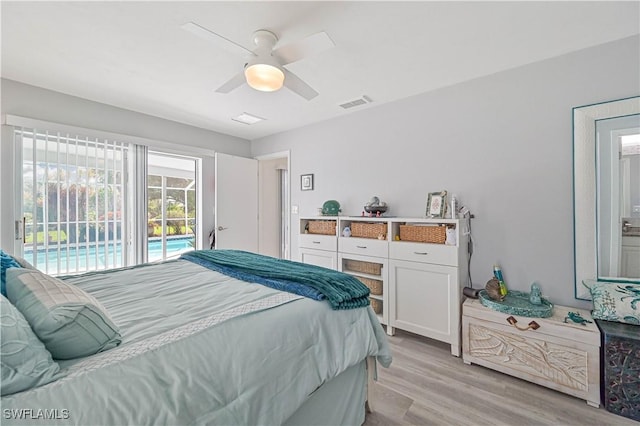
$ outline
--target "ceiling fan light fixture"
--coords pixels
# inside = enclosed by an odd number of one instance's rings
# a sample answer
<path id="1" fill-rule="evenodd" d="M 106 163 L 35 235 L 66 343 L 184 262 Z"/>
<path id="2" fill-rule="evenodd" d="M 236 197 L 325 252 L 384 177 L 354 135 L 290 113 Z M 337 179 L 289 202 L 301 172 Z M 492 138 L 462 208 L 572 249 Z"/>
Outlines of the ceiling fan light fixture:
<path id="1" fill-rule="evenodd" d="M 247 83 L 249 86 L 256 90 L 267 92 L 277 91 L 282 88 L 284 81 L 284 73 L 279 67 L 265 63 L 255 63 L 247 66 L 244 72 Z"/>

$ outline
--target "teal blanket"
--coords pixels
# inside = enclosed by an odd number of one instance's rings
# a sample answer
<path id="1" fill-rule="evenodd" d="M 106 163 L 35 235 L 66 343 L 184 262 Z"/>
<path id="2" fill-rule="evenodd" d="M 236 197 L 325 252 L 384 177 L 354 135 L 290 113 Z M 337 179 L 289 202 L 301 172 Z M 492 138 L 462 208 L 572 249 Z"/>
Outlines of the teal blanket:
<path id="1" fill-rule="evenodd" d="M 280 290 L 290 292 L 318 300 L 326 299 L 333 310 L 361 308 L 369 305 L 369 288 L 352 276 L 341 272 L 320 267 L 237 250 L 196 250 L 184 254 L 180 257 L 200 265 L 244 281 L 262 284 Z"/>

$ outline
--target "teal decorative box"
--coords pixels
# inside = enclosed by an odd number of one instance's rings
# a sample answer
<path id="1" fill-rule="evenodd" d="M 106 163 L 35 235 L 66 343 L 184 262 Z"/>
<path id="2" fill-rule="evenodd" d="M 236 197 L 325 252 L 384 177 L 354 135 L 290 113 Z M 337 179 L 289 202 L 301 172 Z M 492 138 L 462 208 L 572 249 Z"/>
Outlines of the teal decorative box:
<path id="1" fill-rule="evenodd" d="M 532 304 L 529 300 L 530 293 L 520 291 L 510 290 L 503 301 L 499 301 L 491 299 L 485 289 L 481 290 L 478 295 L 481 303 L 485 306 L 494 310 L 504 313 L 526 317 L 545 318 L 552 316 L 553 310 L 553 305 L 545 299 L 541 299 L 542 304 Z"/>

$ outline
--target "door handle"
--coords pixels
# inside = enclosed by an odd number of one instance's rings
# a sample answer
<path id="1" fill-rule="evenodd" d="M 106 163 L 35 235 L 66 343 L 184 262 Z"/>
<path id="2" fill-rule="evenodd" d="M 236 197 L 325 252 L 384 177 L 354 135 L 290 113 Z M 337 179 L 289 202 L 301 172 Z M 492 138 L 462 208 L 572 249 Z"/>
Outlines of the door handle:
<path id="1" fill-rule="evenodd" d="M 227 227 L 219 226 L 218 226 L 217 230 L 220 231 L 222 231 L 228 229 Z"/>
<path id="2" fill-rule="evenodd" d="M 15 236 L 15 240 L 24 240 L 24 234 L 25 222 L 23 217 L 23 220 L 16 220 L 15 223 L 15 230 L 14 234 Z"/>

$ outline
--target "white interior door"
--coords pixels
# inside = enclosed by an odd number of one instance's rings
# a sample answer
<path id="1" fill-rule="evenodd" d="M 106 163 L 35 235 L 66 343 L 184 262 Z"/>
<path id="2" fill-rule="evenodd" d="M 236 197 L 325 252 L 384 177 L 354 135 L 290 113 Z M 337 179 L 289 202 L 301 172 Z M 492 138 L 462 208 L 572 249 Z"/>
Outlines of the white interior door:
<path id="1" fill-rule="evenodd" d="M 258 160 L 219 153 L 215 153 L 215 211 L 216 249 L 236 249 L 254 252 L 258 252 Z"/>

